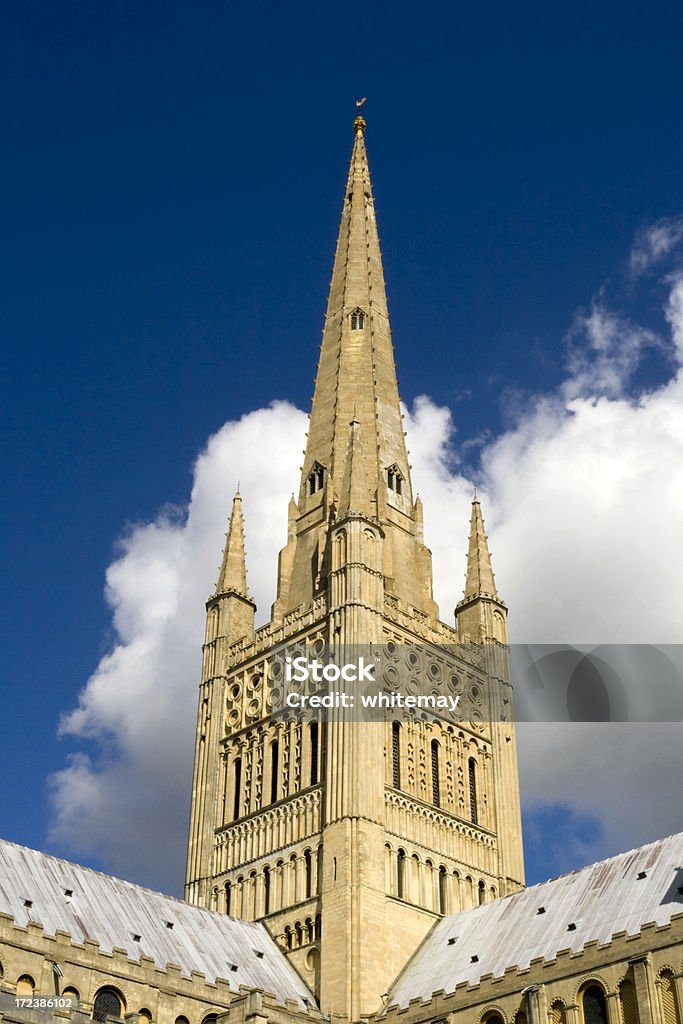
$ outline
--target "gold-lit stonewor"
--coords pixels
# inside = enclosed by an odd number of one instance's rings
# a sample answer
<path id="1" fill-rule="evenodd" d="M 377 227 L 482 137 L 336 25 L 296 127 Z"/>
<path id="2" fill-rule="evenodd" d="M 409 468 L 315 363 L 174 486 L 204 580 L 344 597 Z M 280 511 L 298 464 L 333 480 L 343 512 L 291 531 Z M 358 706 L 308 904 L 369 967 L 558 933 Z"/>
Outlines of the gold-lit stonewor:
<path id="1" fill-rule="evenodd" d="M 354 143 L 345 192 L 299 491 L 289 505 L 287 541 L 279 556 L 276 597 L 269 623 L 254 631 L 254 609 L 246 589 L 241 499 L 235 498 L 219 585 L 209 601 L 199 712 L 186 892 L 187 900 L 244 918 L 263 920 L 319 999 L 322 1010 L 354 1018 L 376 1011 L 389 984 L 439 917 L 521 889 L 524 880 L 514 725 L 489 723 L 512 693 L 506 675 L 506 608 L 496 593 L 479 502 L 473 504 L 466 590 L 456 625 L 442 622 L 432 592 L 432 555 L 424 543 L 422 503 L 414 493 L 399 397 L 375 210 L 365 142 L 365 121 L 359 114 L 354 123 Z M 484 662 L 476 647 L 462 649 L 457 665 L 479 705 L 483 724 L 475 730 L 466 721 L 411 719 L 397 725 L 333 720 L 326 725 L 270 719 L 266 700 L 268 652 L 284 641 L 302 643 L 420 645 L 424 690 L 431 657 L 437 670 L 462 640 L 495 645 L 501 656 Z"/>

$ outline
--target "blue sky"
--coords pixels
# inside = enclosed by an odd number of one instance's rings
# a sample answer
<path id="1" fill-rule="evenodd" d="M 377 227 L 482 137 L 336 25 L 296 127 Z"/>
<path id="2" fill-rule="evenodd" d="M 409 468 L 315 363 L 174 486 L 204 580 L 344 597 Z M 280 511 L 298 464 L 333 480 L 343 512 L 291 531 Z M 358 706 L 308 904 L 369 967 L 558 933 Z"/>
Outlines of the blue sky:
<path id="1" fill-rule="evenodd" d="M 39 3 L 6 4 L 0 17 L 3 75 L 2 361 L 3 503 L 2 661 L 4 720 L 1 833 L 9 839 L 121 870 L 97 852 L 51 839 L 47 779 L 76 750 L 116 759 L 115 734 L 56 738 L 57 724 L 117 638 L 102 588 L 120 538 L 133 524 L 153 521 L 161 507 L 188 503 L 195 457 L 221 425 L 279 398 L 308 409 L 357 98 L 365 95 L 370 154 L 402 395 L 409 402 L 422 393 L 453 414 L 464 467 L 477 474 L 482 447 L 508 430 L 531 397 L 561 388 L 567 372 L 566 334 L 596 295 L 607 295 L 623 316 L 663 331 L 664 280 L 634 281 L 627 264 L 634 238 L 654 222 L 683 215 L 683 137 L 679 129 L 682 10 L 678 4 L 602 4 L 333 4 Z M 671 352 L 644 344 L 627 385 L 631 395 L 662 385 L 672 372 Z M 556 826 L 556 804 L 533 819 L 533 837 Z M 543 845 L 534 841 L 533 875 L 544 876 Z M 169 878 L 140 867 L 142 880 L 163 885 Z M 591 830 L 577 811 L 574 838 Z"/>

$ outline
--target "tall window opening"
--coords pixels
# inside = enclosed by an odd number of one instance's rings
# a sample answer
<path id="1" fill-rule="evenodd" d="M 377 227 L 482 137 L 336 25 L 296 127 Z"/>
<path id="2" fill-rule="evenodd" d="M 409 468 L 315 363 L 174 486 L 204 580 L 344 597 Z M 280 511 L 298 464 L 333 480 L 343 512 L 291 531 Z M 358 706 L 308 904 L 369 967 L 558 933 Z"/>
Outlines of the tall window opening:
<path id="1" fill-rule="evenodd" d="M 304 853 L 305 873 L 305 898 L 307 899 L 312 896 L 312 859 L 311 850 L 307 849 Z"/>
<path id="2" fill-rule="evenodd" d="M 439 867 L 438 887 L 439 909 L 439 913 L 443 915 L 447 914 L 447 871 L 444 865 Z"/>
<path id="3" fill-rule="evenodd" d="M 226 881 L 225 886 L 225 911 L 228 916 L 231 912 L 231 904 L 232 892 L 231 885 L 230 881 Z"/>
<path id="4" fill-rule="evenodd" d="M 316 880 L 317 884 L 317 894 L 319 895 L 322 891 L 323 867 L 323 847 L 321 844 L 317 850 L 317 876 Z"/>
<path id="5" fill-rule="evenodd" d="M 360 308 L 356 308 L 351 314 L 350 319 L 350 326 L 352 331 L 359 330 L 363 330 L 365 327 L 365 313 Z"/>
<path id="6" fill-rule="evenodd" d="M 585 989 L 582 1000 L 584 1024 L 607 1024 L 607 1017 L 605 996 L 602 988 L 596 985 L 591 985 Z"/>
<path id="7" fill-rule="evenodd" d="M 233 819 L 236 820 L 239 816 L 240 810 L 241 788 L 241 771 L 242 765 L 241 758 L 236 758 L 234 765 L 234 792 Z"/>
<path id="8" fill-rule="evenodd" d="M 312 495 L 323 488 L 324 478 L 324 469 L 320 464 L 316 462 L 308 478 L 308 485 L 309 495 Z"/>
<path id="9" fill-rule="evenodd" d="M 406 870 L 405 866 L 406 862 L 406 855 L 404 850 L 400 848 L 397 854 L 397 894 L 398 898 L 403 899 L 405 898 L 405 874 Z"/>
<path id="10" fill-rule="evenodd" d="M 477 788 L 476 763 L 474 759 L 470 758 L 468 764 L 469 790 L 470 812 L 470 819 L 474 824 L 478 824 Z"/>
<path id="11" fill-rule="evenodd" d="M 271 787 L 270 802 L 273 803 L 277 801 L 278 797 L 278 775 L 279 767 L 278 763 L 279 757 L 279 749 L 278 740 L 272 742 L 271 747 Z"/>
<path id="12" fill-rule="evenodd" d="M 402 495 L 403 481 L 403 477 L 395 464 L 387 470 L 387 485 L 389 489 L 393 491 L 398 495 Z"/>
<path id="13" fill-rule="evenodd" d="M 439 766 L 439 745 L 437 740 L 433 740 L 431 744 L 431 770 L 432 792 L 432 800 L 435 806 L 440 806 Z"/>
<path id="14" fill-rule="evenodd" d="M 481 905 L 485 902 L 486 893 L 485 890 L 485 884 L 482 880 L 478 884 L 478 904 Z"/>
<path id="15" fill-rule="evenodd" d="M 319 753 L 318 749 L 319 735 L 318 722 L 312 722 L 310 726 L 310 781 L 311 785 L 317 784 L 319 779 Z"/>
<path id="16" fill-rule="evenodd" d="M 270 868 L 266 865 L 263 870 L 264 886 L 264 912 L 266 915 L 270 913 L 271 907 L 271 881 Z"/>
<path id="17" fill-rule="evenodd" d="M 399 722 L 392 722 L 392 784 L 395 789 L 400 789 L 401 778 L 400 765 L 400 732 L 401 728 Z"/>

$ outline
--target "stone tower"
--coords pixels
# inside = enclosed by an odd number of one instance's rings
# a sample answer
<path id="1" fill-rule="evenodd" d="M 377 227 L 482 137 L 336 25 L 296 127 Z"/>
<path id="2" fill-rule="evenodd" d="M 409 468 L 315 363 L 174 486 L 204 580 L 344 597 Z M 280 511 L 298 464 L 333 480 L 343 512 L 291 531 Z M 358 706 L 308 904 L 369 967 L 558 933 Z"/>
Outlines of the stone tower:
<path id="1" fill-rule="evenodd" d="M 247 592 L 242 501 L 236 494 L 217 589 L 209 600 L 200 694 L 186 888 L 186 899 L 242 918 L 263 920 L 318 995 L 322 1011 L 353 1020 L 377 1010 L 388 987 L 438 917 L 523 887 L 523 870 L 516 751 L 507 668 L 506 607 L 497 596 L 479 502 L 473 504 L 465 597 L 458 607 L 458 628 L 441 622 L 433 597 L 431 555 L 423 540 L 422 504 L 413 494 L 398 393 L 374 205 L 364 139 L 365 121 L 359 116 L 345 193 L 298 499 L 289 503 L 287 542 L 279 557 L 277 591 L 270 622 L 254 630 L 254 605 Z M 461 697 L 457 713 L 408 714 L 397 720 L 357 722 L 337 710 L 325 722 L 300 715 L 271 715 L 271 652 L 285 642 L 317 653 L 330 646 L 374 644 L 383 650 L 388 680 L 394 661 L 418 690 L 438 686 Z"/>

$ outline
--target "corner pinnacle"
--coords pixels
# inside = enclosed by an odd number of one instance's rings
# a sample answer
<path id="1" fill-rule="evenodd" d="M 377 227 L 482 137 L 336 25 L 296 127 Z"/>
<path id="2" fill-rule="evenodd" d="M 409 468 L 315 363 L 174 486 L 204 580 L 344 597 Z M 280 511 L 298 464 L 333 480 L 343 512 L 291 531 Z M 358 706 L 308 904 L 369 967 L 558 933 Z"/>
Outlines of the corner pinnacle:
<path id="1" fill-rule="evenodd" d="M 234 496 L 228 531 L 224 550 L 222 563 L 216 588 L 216 594 L 232 591 L 246 598 L 248 597 L 246 574 L 246 563 L 244 529 L 244 523 L 242 507 L 242 499 L 238 488 Z"/>

